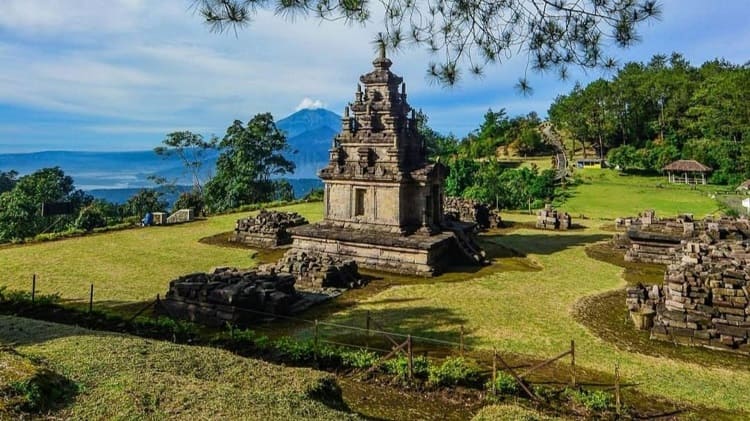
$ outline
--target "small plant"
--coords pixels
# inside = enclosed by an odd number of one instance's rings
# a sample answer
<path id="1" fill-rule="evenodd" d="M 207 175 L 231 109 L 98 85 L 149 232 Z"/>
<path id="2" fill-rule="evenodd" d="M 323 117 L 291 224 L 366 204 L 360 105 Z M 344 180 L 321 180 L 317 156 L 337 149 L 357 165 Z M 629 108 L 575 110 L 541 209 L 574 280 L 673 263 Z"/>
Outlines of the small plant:
<path id="1" fill-rule="evenodd" d="M 343 365 L 351 368 L 362 369 L 366 369 L 375 365 L 379 361 L 379 356 L 373 352 L 365 350 L 356 350 L 354 351 L 344 351 L 341 353 L 341 357 Z"/>
<path id="2" fill-rule="evenodd" d="M 433 385 L 442 386 L 468 385 L 475 384 L 480 379 L 480 371 L 476 363 L 470 361 L 462 357 L 449 357 L 439 366 L 433 366 L 429 367 L 428 382 Z"/>
<path id="3" fill-rule="evenodd" d="M 519 391 L 519 387 L 518 383 L 514 377 L 502 371 L 497 371 L 494 387 L 495 394 L 504 395 L 516 395 Z M 486 386 L 488 389 L 492 390 L 493 385 L 491 379 Z"/>
<path id="4" fill-rule="evenodd" d="M 273 342 L 273 347 L 279 352 L 283 354 L 291 360 L 291 361 L 298 362 L 310 361 L 314 359 L 315 355 L 315 348 L 313 340 L 299 340 L 289 337 L 283 337 Z"/>
<path id="5" fill-rule="evenodd" d="M 582 406 L 591 411 L 604 411 L 611 408 L 613 404 L 613 399 L 611 394 L 607 392 L 599 390 L 592 390 L 578 389 L 574 390 L 570 389 L 566 389 L 565 394 L 567 396 L 575 403 Z"/>
<path id="6" fill-rule="evenodd" d="M 397 357 L 386 361 L 383 365 L 385 372 L 395 375 L 399 380 L 404 381 L 409 380 L 408 358 L 402 354 Z M 415 378 L 425 378 L 428 376 L 430 364 L 426 357 L 422 356 L 413 357 L 412 362 L 412 371 Z"/>

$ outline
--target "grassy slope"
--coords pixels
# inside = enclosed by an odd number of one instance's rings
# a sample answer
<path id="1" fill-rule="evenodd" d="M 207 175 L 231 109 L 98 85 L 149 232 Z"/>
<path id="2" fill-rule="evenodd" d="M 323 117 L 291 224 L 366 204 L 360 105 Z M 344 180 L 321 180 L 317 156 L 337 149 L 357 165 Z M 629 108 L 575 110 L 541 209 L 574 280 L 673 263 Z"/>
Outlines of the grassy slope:
<path id="1" fill-rule="evenodd" d="M 81 419 L 159 419 L 170 418 L 193 419 L 348 419 L 349 415 L 328 407 L 308 396 L 318 390 L 323 390 L 331 378 L 326 374 L 308 369 L 286 368 L 250 359 L 241 358 L 220 350 L 179 345 L 114 334 L 96 333 L 73 327 L 12 317 L 0 316 L 0 343 L 15 343 L 15 349 L 23 355 L 44 360 L 50 367 L 81 386 L 81 391 L 69 406 L 54 413 L 55 417 Z"/>
<path id="2" fill-rule="evenodd" d="M 181 275 L 193 272 L 204 271 L 216 266 L 229 266 L 248 267 L 254 263 L 247 250 L 211 246 L 197 242 L 200 238 L 231 230 L 235 221 L 245 213 L 224 215 L 188 224 L 127 230 L 38 244 L 0 248 L 0 265 L 3 269 L 3 276 L 0 283 L 14 289 L 30 290 L 32 273 L 38 274 L 37 289 L 38 293 L 60 293 L 64 299 L 81 300 L 88 299 L 89 283 L 95 284 L 95 300 L 99 303 L 107 300 L 112 307 L 120 303 L 153 299 L 158 293 L 165 294 L 169 281 Z M 294 205 L 289 208 L 302 213 L 314 220 L 322 218 L 322 207 L 320 203 Z"/>
<path id="3" fill-rule="evenodd" d="M 609 219 L 626 216 L 634 216 L 646 209 L 655 209 L 660 216 L 672 216 L 682 213 L 692 213 L 699 217 L 716 212 L 720 206 L 708 195 L 712 190 L 716 190 L 716 186 L 702 186 L 696 189 L 682 185 L 670 185 L 664 177 L 622 176 L 615 170 L 602 170 L 590 169 L 576 172 L 582 176 L 584 183 L 570 190 L 573 195 L 558 207 L 574 216 L 583 215 L 594 218 Z"/>

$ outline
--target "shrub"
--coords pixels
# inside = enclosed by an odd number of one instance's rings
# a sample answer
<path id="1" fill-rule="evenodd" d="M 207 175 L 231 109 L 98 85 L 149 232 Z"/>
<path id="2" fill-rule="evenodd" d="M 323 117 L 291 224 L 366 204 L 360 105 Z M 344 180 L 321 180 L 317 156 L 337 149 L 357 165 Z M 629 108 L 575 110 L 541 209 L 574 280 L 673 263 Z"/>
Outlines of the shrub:
<path id="1" fill-rule="evenodd" d="M 470 361 L 462 357 L 449 357 L 439 366 L 430 366 L 429 371 L 428 380 L 430 384 L 441 386 L 470 385 L 476 383 L 480 377 L 480 371 L 476 363 Z"/>
<path id="2" fill-rule="evenodd" d="M 516 380 L 513 376 L 502 371 L 497 371 L 494 387 L 495 393 L 503 395 L 516 395 L 519 391 L 519 386 Z M 491 390 L 493 385 L 491 379 L 487 384 L 487 388 Z"/>
<path id="3" fill-rule="evenodd" d="M 383 365 L 385 372 L 396 375 L 397 378 L 403 381 L 407 381 L 409 377 L 408 362 L 408 358 L 402 354 L 397 357 L 386 361 Z M 413 357 L 412 366 L 414 377 L 421 378 L 426 378 L 429 372 L 429 362 L 426 357 L 419 356 L 417 357 Z"/>
<path id="4" fill-rule="evenodd" d="M 345 366 L 358 369 L 366 369 L 375 365 L 379 361 L 379 356 L 373 352 L 365 350 L 357 350 L 353 351 L 345 351 L 341 352 L 342 364 Z"/>
<path id="5" fill-rule="evenodd" d="M 603 411 L 612 407 L 613 398 L 611 394 L 607 392 L 599 390 L 595 390 L 575 389 L 577 390 L 566 389 L 565 394 L 574 402 L 582 406 L 591 411 Z"/>
<path id="6" fill-rule="evenodd" d="M 78 217 L 75 222 L 75 228 L 89 232 L 90 232 L 97 228 L 103 227 L 107 225 L 107 223 L 103 214 L 99 208 L 94 205 L 89 205 L 81 210 Z"/>

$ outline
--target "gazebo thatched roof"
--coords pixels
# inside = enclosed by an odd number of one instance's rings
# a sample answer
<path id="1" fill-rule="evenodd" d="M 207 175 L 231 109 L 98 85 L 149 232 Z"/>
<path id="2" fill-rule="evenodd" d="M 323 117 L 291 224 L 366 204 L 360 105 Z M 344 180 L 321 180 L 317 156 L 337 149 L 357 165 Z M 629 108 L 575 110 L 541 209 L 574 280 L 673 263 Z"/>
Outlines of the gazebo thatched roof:
<path id="1" fill-rule="evenodd" d="M 713 169 L 697 161 L 693 160 L 678 160 L 671 163 L 663 168 L 664 171 L 681 172 L 699 172 L 699 173 L 712 171 Z"/>

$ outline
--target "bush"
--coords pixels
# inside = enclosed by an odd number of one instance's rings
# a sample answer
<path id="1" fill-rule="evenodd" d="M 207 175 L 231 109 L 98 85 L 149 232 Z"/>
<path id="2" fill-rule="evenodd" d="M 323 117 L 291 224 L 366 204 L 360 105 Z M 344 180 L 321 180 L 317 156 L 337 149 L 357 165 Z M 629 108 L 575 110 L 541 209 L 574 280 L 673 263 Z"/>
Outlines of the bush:
<path id="1" fill-rule="evenodd" d="M 359 369 L 366 369 L 375 365 L 379 361 L 379 356 L 373 352 L 365 350 L 356 350 L 354 351 L 345 351 L 341 352 L 341 356 L 342 364 L 347 367 Z"/>
<path id="2" fill-rule="evenodd" d="M 284 337 L 273 342 L 273 347 L 293 362 L 306 362 L 314 360 L 316 356 L 315 344 L 313 340 L 300 340 L 290 337 Z M 318 359 L 327 362 L 337 362 L 340 358 L 338 349 L 328 345 L 319 343 L 317 349 L 317 355 Z"/>
<path id="3" fill-rule="evenodd" d="M 100 209 L 93 205 L 89 205 L 81 210 L 78 217 L 75 222 L 75 228 L 89 232 L 97 228 L 103 227 L 107 225 L 106 219 Z"/>
<path id="4" fill-rule="evenodd" d="M 0 301 L 6 303 L 8 307 L 19 306 L 30 306 L 32 301 L 31 292 L 25 291 L 8 291 L 4 286 L 0 291 Z M 34 301 L 35 305 L 42 306 L 53 305 L 59 302 L 60 298 L 59 294 L 35 294 Z"/>
<path id="5" fill-rule="evenodd" d="M 387 373 L 396 375 L 398 379 L 405 381 L 409 379 L 408 358 L 403 355 L 399 355 L 398 357 L 388 360 L 383 364 L 383 368 Z M 429 371 L 429 362 L 426 357 L 420 356 L 412 358 L 413 366 L 412 366 L 414 377 L 419 378 L 427 378 Z"/>
<path id="6" fill-rule="evenodd" d="M 502 371 L 497 371 L 494 387 L 495 393 L 503 395 L 514 395 L 518 394 L 519 390 L 519 386 L 516 380 L 513 376 Z M 492 381 L 490 380 L 487 384 L 487 389 L 492 389 Z"/>
<path id="7" fill-rule="evenodd" d="M 604 411 L 612 407 L 613 403 L 613 399 L 611 394 L 607 392 L 599 390 L 595 390 L 575 389 L 577 390 L 566 389 L 565 394 L 567 396 L 575 403 L 582 406 L 591 411 Z"/>
<path id="8" fill-rule="evenodd" d="M 428 382 L 433 385 L 442 386 L 469 385 L 474 384 L 479 381 L 480 375 L 480 369 L 475 363 L 461 357 L 449 357 L 439 366 L 431 366 L 429 369 Z"/>

